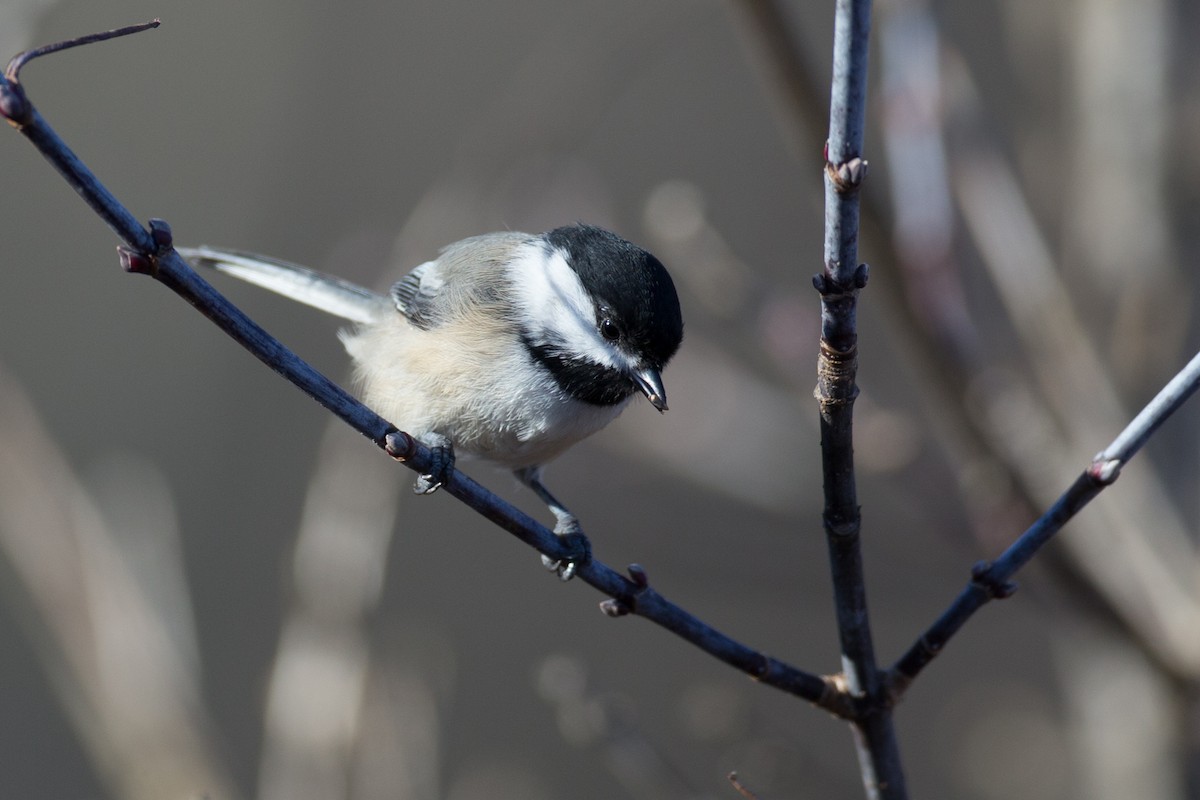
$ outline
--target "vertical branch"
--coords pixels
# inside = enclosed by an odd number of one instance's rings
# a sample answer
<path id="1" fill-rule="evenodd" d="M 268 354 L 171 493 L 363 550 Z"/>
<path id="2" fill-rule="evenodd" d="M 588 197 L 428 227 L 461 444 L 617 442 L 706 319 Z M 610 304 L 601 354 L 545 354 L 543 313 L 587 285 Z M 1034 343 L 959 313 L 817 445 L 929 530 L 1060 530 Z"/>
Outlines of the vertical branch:
<path id="1" fill-rule="evenodd" d="M 827 537 L 846 685 L 850 693 L 865 700 L 865 712 L 854 721 L 855 739 L 866 792 L 870 798 L 905 798 L 906 792 L 889 706 L 879 700 L 879 678 L 870 631 L 859 537 L 861 518 L 857 499 L 853 459 L 853 404 L 858 392 L 855 381 L 857 366 L 856 304 L 858 291 L 866 285 L 867 267 L 858 263 L 859 191 L 868 163 L 862 158 L 871 0 L 837 0 L 829 138 L 826 144 L 824 270 L 813 282 L 821 296 L 822 325 L 816 394 L 819 403 L 825 502 L 824 525 Z"/>

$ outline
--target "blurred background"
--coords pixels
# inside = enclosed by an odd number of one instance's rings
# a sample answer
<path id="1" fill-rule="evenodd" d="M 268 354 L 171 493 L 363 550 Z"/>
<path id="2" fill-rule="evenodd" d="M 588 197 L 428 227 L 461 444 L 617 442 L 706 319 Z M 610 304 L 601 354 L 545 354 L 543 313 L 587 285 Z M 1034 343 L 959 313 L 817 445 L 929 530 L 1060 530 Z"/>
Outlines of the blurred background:
<path id="1" fill-rule="evenodd" d="M 642 620 L 604 618 L 589 586 L 558 583 L 526 548 L 446 496 L 411 497 L 412 476 L 253 359 L 162 286 L 119 271 L 113 236 L 17 133 L 1 136 L 0 316 L 0 796 L 63 798 L 730 798 L 729 770 L 763 798 L 857 798 L 863 794 L 847 726 L 725 667 Z M 161 29 L 33 61 L 22 80 L 41 113 L 136 216 L 169 219 L 178 243 L 221 245 L 271 254 L 380 288 L 457 238 L 498 229 L 539 231 L 580 219 L 605 225 L 654 251 L 674 273 L 688 322 L 684 347 L 665 375 L 672 411 L 661 417 L 643 402 L 550 468 L 550 485 L 579 515 L 601 561 L 643 564 L 656 589 L 739 640 L 816 673 L 840 669 L 823 537 L 814 380 L 818 303 L 809 278 L 821 269 L 821 145 L 826 124 L 833 3 L 694 0 L 500 3 L 116 0 L 6 0 L 0 8 L 0 54 L 161 16 Z M 862 255 L 873 269 L 861 306 L 856 448 L 876 651 L 885 666 L 900 654 L 964 586 L 972 562 L 995 555 L 1034 519 L 1196 349 L 1194 256 L 1200 247 L 1200 64 L 1193 44 L 1200 6 L 1166 0 L 937 3 L 878 0 L 874 22 Z M 1025 574 L 1018 595 L 979 614 L 912 688 L 896 717 L 913 797 L 1164 798 L 1200 797 L 1197 408 L 1188 407 Z M 337 380 L 348 375 L 332 318 L 228 281 L 217 286 L 299 354 Z M 470 474 L 547 522 L 549 515 L 508 474 L 475 465 Z"/>

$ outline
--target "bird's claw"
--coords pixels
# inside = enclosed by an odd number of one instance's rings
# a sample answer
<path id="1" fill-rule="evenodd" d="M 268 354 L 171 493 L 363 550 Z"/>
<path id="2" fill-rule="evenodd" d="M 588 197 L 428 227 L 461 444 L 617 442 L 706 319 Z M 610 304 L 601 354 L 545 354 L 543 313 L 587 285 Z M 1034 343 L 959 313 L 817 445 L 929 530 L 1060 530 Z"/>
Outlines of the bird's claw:
<path id="1" fill-rule="evenodd" d="M 542 554 L 542 563 L 547 569 L 556 573 L 562 581 L 568 581 L 574 577 L 579 566 L 590 560 L 591 556 L 591 547 L 588 539 L 581 529 L 577 521 L 572 517 L 558 521 L 554 531 L 568 552 L 566 558 L 558 559 Z"/>
<path id="2" fill-rule="evenodd" d="M 422 436 L 419 440 L 430 449 L 432 457 L 432 464 L 430 472 L 418 476 L 413 487 L 414 493 L 421 495 L 427 495 L 434 492 L 448 481 L 455 464 L 455 456 L 451 440 L 444 435 L 435 433 Z"/>

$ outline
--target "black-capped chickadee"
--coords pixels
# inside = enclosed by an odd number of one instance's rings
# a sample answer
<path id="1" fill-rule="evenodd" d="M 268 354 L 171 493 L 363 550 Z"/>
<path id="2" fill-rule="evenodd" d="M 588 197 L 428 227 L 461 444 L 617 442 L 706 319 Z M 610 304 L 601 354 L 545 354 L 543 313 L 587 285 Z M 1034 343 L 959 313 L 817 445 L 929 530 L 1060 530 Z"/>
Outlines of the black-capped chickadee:
<path id="1" fill-rule="evenodd" d="M 227 273 L 358 324 L 338 334 L 354 361 L 364 403 L 433 449 L 440 469 L 417 479 L 416 492 L 429 494 L 444 482 L 456 450 L 506 466 L 544 501 L 556 517 L 555 533 L 569 539 L 574 556 L 566 562 L 542 560 L 566 580 L 590 551 L 576 519 L 542 484 L 544 465 L 616 418 L 637 391 L 661 412 L 668 408 L 660 373 L 681 344 L 683 325 L 677 293 L 667 270 L 653 255 L 605 229 L 580 223 L 536 235 L 512 232 L 481 235 L 447 246 L 436 259 L 414 268 L 384 296 L 339 279 L 262 256 L 210 248 L 178 249 L 189 262 Z"/>

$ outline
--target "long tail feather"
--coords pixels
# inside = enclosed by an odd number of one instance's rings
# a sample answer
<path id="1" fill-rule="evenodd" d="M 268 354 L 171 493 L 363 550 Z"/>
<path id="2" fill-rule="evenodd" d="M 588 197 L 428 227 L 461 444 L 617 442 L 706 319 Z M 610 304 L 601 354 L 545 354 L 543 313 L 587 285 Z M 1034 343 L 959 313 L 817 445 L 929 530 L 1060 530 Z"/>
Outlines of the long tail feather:
<path id="1" fill-rule="evenodd" d="M 176 250 L 193 266 L 211 268 L 342 318 L 361 323 L 374 322 L 388 305 L 386 298 L 361 286 L 287 262 L 251 253 L 206 247 L 192 248 L 181 247 Z"/>

